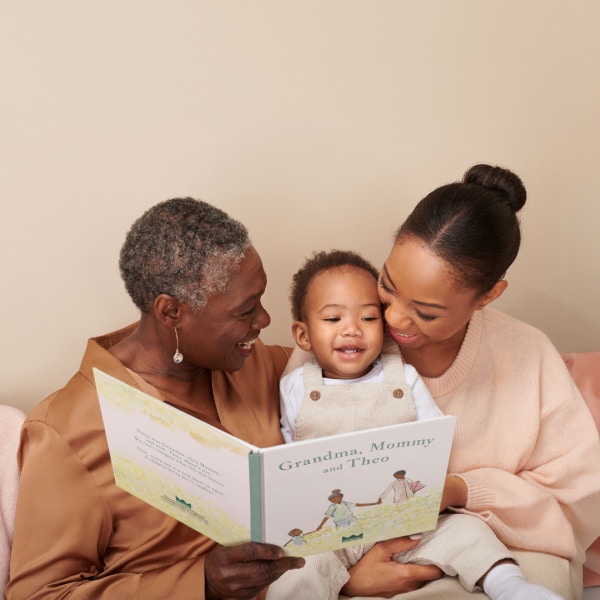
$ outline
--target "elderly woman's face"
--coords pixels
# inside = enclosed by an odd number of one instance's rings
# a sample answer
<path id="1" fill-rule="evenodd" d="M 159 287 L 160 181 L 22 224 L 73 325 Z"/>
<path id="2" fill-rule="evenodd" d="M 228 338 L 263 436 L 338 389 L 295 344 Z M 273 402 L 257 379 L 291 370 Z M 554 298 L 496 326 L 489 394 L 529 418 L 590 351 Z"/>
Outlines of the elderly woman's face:
<path id="1" fill-rule="evenodd" d="M 270 324 L 270 316 L 261 304 L 261 298 L 265 290 L 267 280 L 260 257 L 254 248 L 250 246 L 238 269 L 233 273 L 228 290 L 224 293 L 210 296 L 207 305 L 198 312 L 187 311 L 185 321 L 181 323 L 179 330 L 180 346 L 187 362 L 204 368 L 228 371 L 235 371 L 240 369 L 253 350 L 253 346 L 261 330 Z"/>

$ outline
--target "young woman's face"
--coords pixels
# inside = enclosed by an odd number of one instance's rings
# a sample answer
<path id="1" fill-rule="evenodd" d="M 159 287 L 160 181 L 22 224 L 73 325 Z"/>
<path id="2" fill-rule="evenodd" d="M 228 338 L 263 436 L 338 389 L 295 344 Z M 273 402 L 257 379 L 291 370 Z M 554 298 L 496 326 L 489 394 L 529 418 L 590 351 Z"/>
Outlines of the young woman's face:
<path id="1" fill-rule="evenodd" d="M 354 267 L 342 267 L 328 270 L 318 274 L 310 283 L 304 305 L 305 318 L 304 322 L 294 322 L 293 330 L 296 341 L 301 348 L 313 351 L 326 377 L 341 379 L 348 379 L 361 377 L 368 372 L 381 351 L 384 331 L 381 308 L 375 277 L 364 270 Z"/>
<path id="2" fill-rule="evenodd" d="M 413 350 L 434 344 L 454 343 L 463 339 L 467 325 L 475 310 L 487 305 L 486 297 L 478 296 L 474 290 L 460 286 L 444 260 L 427 249 L 418 238 L 409 237 L 394 245 L 381 273 L 379 283 L 379 296 L 385 308 L 385 316 L 390 334 L 402 349 Z"/>

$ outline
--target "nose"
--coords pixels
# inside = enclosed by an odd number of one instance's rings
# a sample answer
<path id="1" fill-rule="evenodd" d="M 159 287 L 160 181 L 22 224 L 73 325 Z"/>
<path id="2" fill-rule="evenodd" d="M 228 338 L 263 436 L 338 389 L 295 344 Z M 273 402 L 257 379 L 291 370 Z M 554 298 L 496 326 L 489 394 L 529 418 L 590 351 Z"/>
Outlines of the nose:
<path id="1" fill-rule="evenodd" d="M 386 306 L 384 313 L 387 324 L 394 329 L 401 330 L 409 329 L 412 324 L 412 320 L 404 310 L 396 303 L 391 303 Z"/>
<path id="2" fill-rule="evenodd" d="M 362 329 L 360 325 L 360 321 L 354 319 L 350 319 L 345 322 L 342 331 L 342 335 L 352 337 L 358 337 L 362 335 Z"/>
<path id="3" fill-rule="evenodd" d="M 261 304 L 253 320 L 252 325 L 253 329 L 261 330 L 269 326 L 270 322 L 271 322 L 271 318 L 269 314 L 266 310 Z"/>

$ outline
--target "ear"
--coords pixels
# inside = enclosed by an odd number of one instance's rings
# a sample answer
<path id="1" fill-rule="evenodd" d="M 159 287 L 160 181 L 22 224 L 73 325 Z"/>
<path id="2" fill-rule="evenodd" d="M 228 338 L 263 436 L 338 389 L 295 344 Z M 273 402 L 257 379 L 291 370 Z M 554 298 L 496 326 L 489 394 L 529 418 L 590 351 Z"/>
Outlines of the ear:
<path id="1" fill-rule="evenodd" d="M 292 334 L 296 343 L 302 350 L 309 351 L 311 350 L 311 346 L 310 341 L 308 334 L 308 329 L 305 323 L 300 321 L 294 321 L 291 328 L 292 330 Z"/>
<path id="2" fill-rule="evenodd" d="M 476 310 L 480 310 L 501 296 L 506 289 L 508 285 L 507 281 L 503 279 L 497 282 L 489 291 L 484 294 L 477 300 L 475 308 Z"/>
<path id="3" fill-rule="evenodd" d="M 158 321 L 163 325 L 170 327 L 170 328 L 175 327 L 180 323 L 184 306 L 183 304 L 173 297 L 167 294 L 159 294 L 154 300 L 151 306 L 151 310 Z"/>

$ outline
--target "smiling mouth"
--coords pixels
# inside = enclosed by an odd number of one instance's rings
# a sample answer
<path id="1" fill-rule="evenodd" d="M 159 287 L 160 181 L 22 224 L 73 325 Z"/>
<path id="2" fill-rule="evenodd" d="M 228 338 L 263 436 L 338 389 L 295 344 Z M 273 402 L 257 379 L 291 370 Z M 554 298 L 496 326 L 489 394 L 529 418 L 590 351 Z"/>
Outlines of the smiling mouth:
<path id="1" fill-rule="evenodd" d="M 395 329 L 391 328 L 390 327 L 390 332 L 398 341 L 405 340 L 408 342 L 418 338 L 420 334 L 417 334 L 403 333 Z"/>
<path id="2" fill-rule="evenodd" d="M 241 342 L 237 344 L 241 347 L 241 348 L 245 350 L 249 350 L 253 348 L 253 347 L 256 342 L 256 338 L 252 340 L 247 342 Z"/>
<path id="3" fill-rule="evenodd" d="M 337 351 L 346 354 L 350 354 L 359 353 L 363 351 L 363 349 L 355 347 L 351 347 L 353 348 L 338 348 Z"/>

